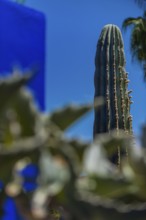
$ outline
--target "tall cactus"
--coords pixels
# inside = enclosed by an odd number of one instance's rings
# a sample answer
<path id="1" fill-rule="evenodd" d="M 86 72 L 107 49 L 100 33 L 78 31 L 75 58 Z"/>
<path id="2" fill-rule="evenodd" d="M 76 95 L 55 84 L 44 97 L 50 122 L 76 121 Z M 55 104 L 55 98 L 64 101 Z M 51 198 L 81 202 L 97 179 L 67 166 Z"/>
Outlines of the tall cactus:
<path id="1" fill-rule="evenodd" d="M 95 100 L 99 96 L 103 96 L 105 100 L 105 105 L 98 110 L 95 109 L 94 132 L 94 137 L 100 133 L 109 132 L 114 129 L 118 130 L 123 129 L 127 133 L 132 133 L 132 117 L 130 114 L 130 104 L 132 103 L 130 94 L 132 92 L 128 90 L 128 75 L 125 70 L 125 58 L 124 54 L 123 41 L 120 29 L 117 26 L 108 24 L 104 27 L 101 33 L 100 37 L 98 41 L 96 54 L 95 61 L 95 73 L 94 77 L 95 95 Z"/>

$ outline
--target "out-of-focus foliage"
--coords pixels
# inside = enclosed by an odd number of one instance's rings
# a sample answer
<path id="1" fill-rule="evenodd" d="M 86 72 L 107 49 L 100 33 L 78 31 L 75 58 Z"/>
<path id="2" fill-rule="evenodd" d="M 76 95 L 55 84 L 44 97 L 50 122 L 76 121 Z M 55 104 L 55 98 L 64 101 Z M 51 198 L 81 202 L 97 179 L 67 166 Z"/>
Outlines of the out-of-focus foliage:
<path id="1" fill-rule="evenodd" d="M 124 30 L 128 29 L 126 28 L 131 28 L 131 33 L 130 46 L 132 57 L 142 66 L 144 74 L 144 80 L 146 80 L 146 40 L 145 42 L 146 36 L 146 11 L 144 10 L 143 16 L 140 16 L 136 18 L 132 17 L 129 17 L 124 20 L 122 25 Z M 145 1 L 141 0 L 142 1 L 136 1 L 140 4 L 139 5 L 144 7 L 146 6 Z"/>
<path id="2" fill-rule="evenodd" d="M 1 216 L 3 213 L 3 206 L 6 196 L 11 196 L 14 200 L 18 211 L 24 219 L 29 220 L 64 220 L 114 220 L 121 219 L 144 220 L 146 215 L 146 154 L 144 149 L 137 148 L 133 138 L 125 134 L 121 131 L 117 136 L 116 132 L 98 135 L 93 143 L 86 142 L 76 139 L 67 139 L 64 133 L 66 129 L 70 126 L 78 119 L 92 109 L 93 105 L 71 106 L 66 106 L 49 114 L 41 113 L 36 106 L 31 94 L 23 85 L 30 77 L 30 73 L 22 75 L 12 76 L 8 78 L 0 80 L 0 90 L 3 84 L 3 91 L 0 108 L 0 181 L 0 189 Z M 128 148 L 128 160 L 124 156 L 121 162 L 121 171 L 108 159 L 117 151 L 117 146 L 123 149 Z M 98 99 L 96 103 L 97 108 L 102 104 L 102 100 Z"/>

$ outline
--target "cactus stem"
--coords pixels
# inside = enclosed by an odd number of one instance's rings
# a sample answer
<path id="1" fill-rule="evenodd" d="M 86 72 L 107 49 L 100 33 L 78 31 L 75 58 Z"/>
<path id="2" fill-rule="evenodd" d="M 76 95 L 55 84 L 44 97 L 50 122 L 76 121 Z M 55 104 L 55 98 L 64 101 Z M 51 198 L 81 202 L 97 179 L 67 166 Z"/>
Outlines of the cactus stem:
<path id="1" fill-rule="evenodd" d="M 121 33 L 118 27 L 114 25 L 106 25 L 103 29 L 100 36 L 97 46 L 95 61 L 95 68 L 96 66 L 94 78 L 95 94 L 95 98 L 99 96 L 103 96 L 105 100 L 105 105 L 99 111 L 95 110 L 94 131 L 94 136 L 99 133 L 109 132 L 114 129 L 116 129 L 118 135 L 119 129 L 123 129 L 127 133 L 132 134 L 132 118 L 130 115 L 130 107 L 132 96 L 128 95 L 133 91 L 129 90 L 128 92 L 128 85 L 129 81 L 128 78 L 128 74 L 125 70 L 125 62 L 124 49 L 122 37 Z M 118 147 L 117 157 L 118 161 L 117 161 L 120 165 L 121 152 L 120 147 Z"/>

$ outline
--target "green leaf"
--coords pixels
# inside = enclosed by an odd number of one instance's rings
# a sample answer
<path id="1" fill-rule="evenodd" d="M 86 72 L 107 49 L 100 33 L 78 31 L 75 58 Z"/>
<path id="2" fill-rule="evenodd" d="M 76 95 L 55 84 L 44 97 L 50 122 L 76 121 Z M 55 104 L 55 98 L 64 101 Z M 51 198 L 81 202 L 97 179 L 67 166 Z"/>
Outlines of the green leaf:
<path id="1" fill-rule="evenodd" d="M 84 195 L 80 196 L 80 200 L 79 198 L 75 205 L 76 205 L 77 216 L 80 216 L 85 215 L 81 218 L 78 217 L 74 219 L 81 220 L 89 220 L 87 219 L 94 220 L 120 220 L 130 220 L 128 219 L 136 220 L 140 219 L 141 220 L 145 220 L 146 212 L 146 206 L 141 203 L 142 204 L 132 205 L 125 205 L 121 203 L 106 199 L 102 199 L 96 196 L 88 194 L 85 193 Z M 71 212 L 72 210 L 70 206 Z M 87 199 L 88 197 L 88 201 Z M 77 209 L 78 207 L 78 211 Z"/>
<path id="2" fill-rule="evenodd" d="M 100 134 L 96 136 L 95 143 L 97 145 L 102 145 L 106 152 L 106 155 L 108 158 L 113 156 L 116 152 L 117 154 L 117 147 L 119 147 L 122 154 L 126 155 L 126 152 L 127 148 L 130 148 L 132 141 L 132 137 L 124 132 L 123 130 L 119 130 L 118 132 L 113 130 L 112 132 L 103 134 Z"/>
<path id="3" fill-rule="evenodd" d="M 49 184 L 58 183 L 56 184 L 63 185 L 70 177 L 70 176 L 67 164 L 63 161 L 59 155 L 54 156 L 54 158 L 47 150 L 43 150 L 45 151 L 42 151 L 39 162 L 40 169 L 41 173 L 40 178 L 44 186 L 45 183 L 47 186 L 47 183 L 49 188 Z M 49 170 L 48 168 L 49 166 Z M 53 194 L 53 191 L 52 192 Z"/>
<path id="4" fill-rule="evenodd" d="M 133 173 L 134 184 L 138 187 L 138 196 L 146 201 L 146 187 L 145 189 L 146 181 L 146 154 L 145 150 L 140 148 L 141 149 L 131 148 L 131 150 L 129 154 L 129 166 Z"/>
<path id="5" fill-rule="evenodd" d="M 67 141 L 70 146 L 74 149 L 80 162 L 82 163 L 83 162 L 83 158 L 85 151 L 90 144 L 89 142 L 84 142 L 80 140 L 76 139 L 72 139 Z"/>
<path id="6" fill-rule="evenodd" d="M 8 106 L 9 108 L 14 110 L 16 114 L 18 123 L 20 124 L 21 128 L 21 137 L 32 136 L 34 135 L 36 131 L 36 127 L 40 119 L 39 118 L 39 113 L 34 101 L 31 93 L 25 89 L 23 88 L 21 88 L 15 95 L 11 101 Z"/>
<path id="7" fill-rule="evenodd" d="M 5 78 L 1 78 L 0 81 L 0 112 L 1 110 L 8 101 L 13 96 L 14 96 L 17 91 L 31 79 L 34 74 L 33 72 L 27 72 L 21 75 L 20 73 L 14 74 L 16 73 L 9 75 L 9 76 Z"/>
<path id="8" fill-rule="evenodd" d="M 104 198 L 117 198 L 122 196 L 125 194 L 127 194 L 128 190 L 130 193 L 130 186 L 132 185 L 131 182 L 127 181 L 123 178 L 121 178 L 115 175 L 115 177 L 111 176 L 112 177 L 93 176 L 87 178 L 87 181 L 86 179 L 86 177 L 83 177 L 81 180 L 82 181 L 86 181 L 88 182 L 85 184 L 89 187 L 88 189 L 89 191 L 94 193 L 95 195 L 99 195 L 103 197 Z M 85 178 L 85 180 L 83 179 Z"/>
<path id="9" fill-rule="evenodd" d="M 14 141 L 23 137 L 30 137 L 35 135 L 37 131 L 41 130 L 42 126 L 40 122 L 41 119 L 38 111 L 35 105 L 34 106 L 34 101 L 31 94 L 26 90 L 27 89 L 22 88 L 18 90 L 20 91 L 15 92 L 15 96 L 11 97 L 11 99 L 7 101 L 7 104 L 0 113 L 0 143 L 7 145 L 13 144 L 13 140 Z"/>
<path id="10" fill-rule="evenodd" d="M 0 145 L 0 150 L 1 148 L 0 155 L 0 165 L 1 169 L 0 174 L 0 180 L 1 180 L 6 183 L 11 180 L 11 178 L 12 170 L 17 161 L 26 157 L 30 158 L 31 161 L 35 163 L 37 163 L 40 155 L 40 148 L 41 148 L 45 145 L 43 144 L 47 141 L 43 138 L 45 137 L 37 136 L 36 137 L 28 138 L 24 139 L 24 138 L 18 141 L 14 142 L 10 149 L 11 150 L 5 150 L 5 147 L 2 145 Z"/>
<path id="11" fill-rule="evenodd" d="M 73 105 L 67 106 L 54 112 L 50 115 L 50 120 L 62 130 L 65 130 L 74 123 L 80 118 L 94 108 L 92 104 L 88 104 L 86 105 L 82 105 L 76 106 L 78 105 Z M 103 101 L 100 97 L 96 102 L 96 107 L 98 107 L 102 105 L 103 103 Z"/>

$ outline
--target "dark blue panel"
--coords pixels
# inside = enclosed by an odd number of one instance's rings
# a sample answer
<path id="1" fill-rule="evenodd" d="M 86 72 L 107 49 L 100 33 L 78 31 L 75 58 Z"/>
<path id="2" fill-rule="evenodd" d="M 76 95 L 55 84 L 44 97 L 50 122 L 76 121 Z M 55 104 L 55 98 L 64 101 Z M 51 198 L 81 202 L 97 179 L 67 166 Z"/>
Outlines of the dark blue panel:
<path id="1" fill-rule="evenodd" d="M 45 109 L 44 85 L 44 74 L 45 52 L 45 18 L 43 14 L 39 12 L 16 3 L 11 2 L 4 0 L 0 0 L 0 73 L 7 72 L 11 71 L 14 65 L 19 64 L 23 68 L 37 67 L 39 72 L 34 79 L 30 84 L 30 86 L 33 90 L 38 102 L 40 105 L 41 109 Z"/>
<path id="2" fill-rule="evenodd" d="M 2 218 L 2 220 L 24 220 L 24 218 L 21 218 L 23 217 L 19 214 L 17 208 L 16 210 L 16 206 L 14 201 L 11 197 L 7 197 L 3 205 L 3 208 L 4 214 Z M 25 220 L 27 220 L 26 218 Z"/>

